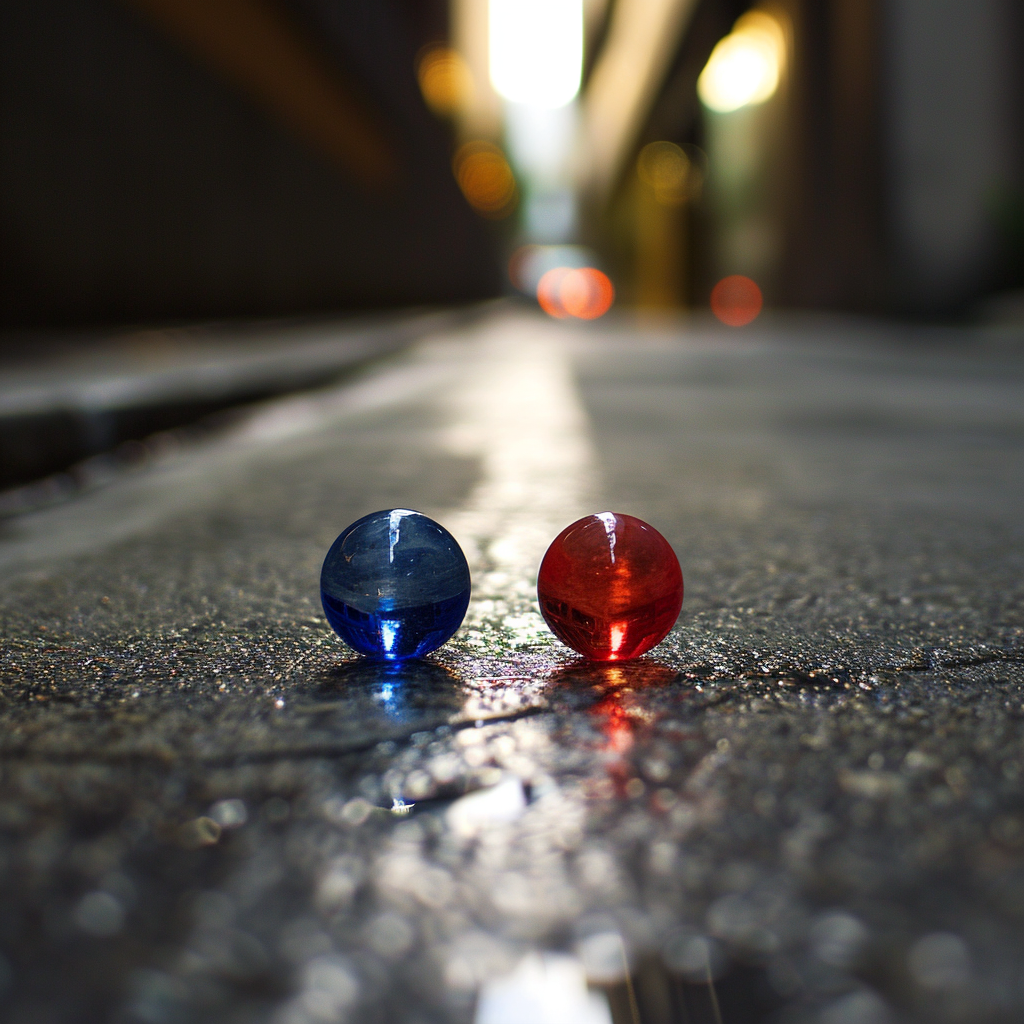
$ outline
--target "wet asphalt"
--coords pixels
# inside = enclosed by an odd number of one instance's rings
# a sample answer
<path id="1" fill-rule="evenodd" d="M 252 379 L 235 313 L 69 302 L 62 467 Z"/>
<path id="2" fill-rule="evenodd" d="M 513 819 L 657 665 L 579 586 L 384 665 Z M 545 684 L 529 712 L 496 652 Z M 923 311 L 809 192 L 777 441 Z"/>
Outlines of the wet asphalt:
<path id="1" fill-rule="evenodd" d="M 1024 1018 L 1024 338 L 1005 331 L 809 319 L 765 321 L 735 333 L 695 322 L 567 326 L 506 310 L 459 329 L 442 328 L 335 385 L 261 402 L 202 436 L 169 435 L 96 485 L 0 524 L 0 991 L 2 1019 L 13 1022 L 178 1022 L 575 1024 L 1009 1022 Z M 358 659 L 330 632 L 318 603 L 319 564 L 338 531 L 365 513 L 396 506 L 419 509 L 444 524 L 466 549 L 475 591 L 464 628 L 430 659 L 393 666 Z M 686 582 L 684 610 L 670 638 L 639 661 L 606 666 L 583 663 L 548 633 L 535 607 L 535 572 L 547 543 L 575 517 L 608 509 L 645 518 L 674 544 Z"/>

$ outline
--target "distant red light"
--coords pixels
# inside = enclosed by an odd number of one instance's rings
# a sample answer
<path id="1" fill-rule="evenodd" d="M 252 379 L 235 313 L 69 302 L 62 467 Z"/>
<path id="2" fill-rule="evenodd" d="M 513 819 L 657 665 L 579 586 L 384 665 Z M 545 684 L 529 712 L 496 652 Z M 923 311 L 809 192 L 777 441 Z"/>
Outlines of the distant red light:
<path id="1" fill-rule="evenodd" d="M 610 308 L 614 299 L 614 288 L 608 276 L 594 268 L 588 267 L 570 271 L 561 281 L 559 287 L 559 295 L 563 308 L 572 316 L 585 320 L 595 319 L 605 314 Z"/>
<path id="2" fill-rule="evenodd" d="M 551 316 L 560 319 L 566 318 L 569 314 L 563 305 L 560 293 L 562 281 L 572 271 L 566 267 L 556 267 L 546 272 L 541 278 L 537 287 L 537 299 L 542 309 Z"/>
<path id="3" fill-rule="evenodd" d="M 760 288 L 752 279 L 741 275 L 730 275 L 719 281 L 711 291 L 710 302 L 712 312 L 724 324 L 734 327 L 744 326 L 755 320 L 763 308 L 763 298 Z"/>
<path id="4" fill-rule="evenodd" d="M 599 270 L 590 267 L 580 268 L 557 267 L 546 272 L 540 279 L 537 289 L 537 299 L 542 309 L 551 316 L 562 319 L 570 316 L 581 319 L 595 319 L 605 314 L 612 305 L 614 298 L 614 288 L 609 278 Z"/>

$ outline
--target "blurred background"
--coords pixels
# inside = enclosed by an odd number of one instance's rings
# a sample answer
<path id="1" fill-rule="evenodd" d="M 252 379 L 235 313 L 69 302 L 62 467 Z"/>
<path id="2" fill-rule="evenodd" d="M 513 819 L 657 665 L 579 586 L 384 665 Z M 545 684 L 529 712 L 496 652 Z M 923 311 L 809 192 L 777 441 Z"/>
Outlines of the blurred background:
<path id="1" fill-rule="evenodd" d="M 950 321 L 1024 321 L 1024 6 L 1012 0 L 633 0 L 9 0 L 0 11 L 0 488 L 32 481 L 122 443 L 246 400 L 315 383 L 420 328 L 395 329 L 394 317 L 415 309 L 465 310 L 502 295 L 569 321 L 635 313 L 658 317 L 713 314 L 725 325 L 742 328 L 766 310 L 810 310 Z M 371 317 L 341 346 L 295 327 L 340 318 Z"/>
<path id="2" fill-rule="evenodd" d="M 750 7 L 741 0 L 72 0 L 12 0 L 0 9 L 0 318 L 7 330 L 289 315 L 458 303 L 517 292 L 535 300 L 541 276 L 558 268 L 540 298 L 553 315 L 594 317 L 608 307 L 670 310 L 712 307 L 729 322 L 742 322 L 764 305 L 934 317 L 986 315 L 1011 308 L 1024 276 L 1024 12 L 1016 0 L 775 0 Z"/>

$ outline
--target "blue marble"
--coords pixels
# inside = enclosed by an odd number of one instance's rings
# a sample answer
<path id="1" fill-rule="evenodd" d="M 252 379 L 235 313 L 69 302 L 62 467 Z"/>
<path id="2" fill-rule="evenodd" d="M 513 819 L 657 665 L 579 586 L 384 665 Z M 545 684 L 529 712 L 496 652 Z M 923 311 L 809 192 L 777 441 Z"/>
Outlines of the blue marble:
<path id="1" fill-rule="evenodd" d="M 350 646 L 364 655 L 391 660 L 422 656 L 440 647 L 456 632 L 467 610 L 471 587 L 468 563 L 458 543 L 443 527 L 421 513 L 405 509 L 391 509 L 369 514 L 347 527 L 332 544 L 321 571 L 321 597 L 324 611 L 334 631 Z"/>

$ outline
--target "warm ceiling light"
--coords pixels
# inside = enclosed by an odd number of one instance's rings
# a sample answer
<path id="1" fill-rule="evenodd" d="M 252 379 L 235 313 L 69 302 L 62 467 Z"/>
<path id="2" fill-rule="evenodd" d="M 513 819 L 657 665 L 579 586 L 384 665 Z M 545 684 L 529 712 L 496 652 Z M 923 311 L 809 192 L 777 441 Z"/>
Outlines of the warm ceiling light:
<path id="1" fill-rule="evenodd" d="M 761 10 L 743 15 L 736 23 L 733 32 L 716 45 L 696 84 L 702 104 L 711 110 L 722 113 L 763 102 L 772 96 L 777 88 L 785 52 L 785 38 L 782 28 L 776 19 Z"/>
<path id="2" fill-rule="evenodd" d="M 501 96 L 512 102 L 545 108 L 561 107 L 572 101 L 579 91 L 582 71 L 584 19 L 582 0 L 489 0 L 489 54 L 491 83 Z"/>

